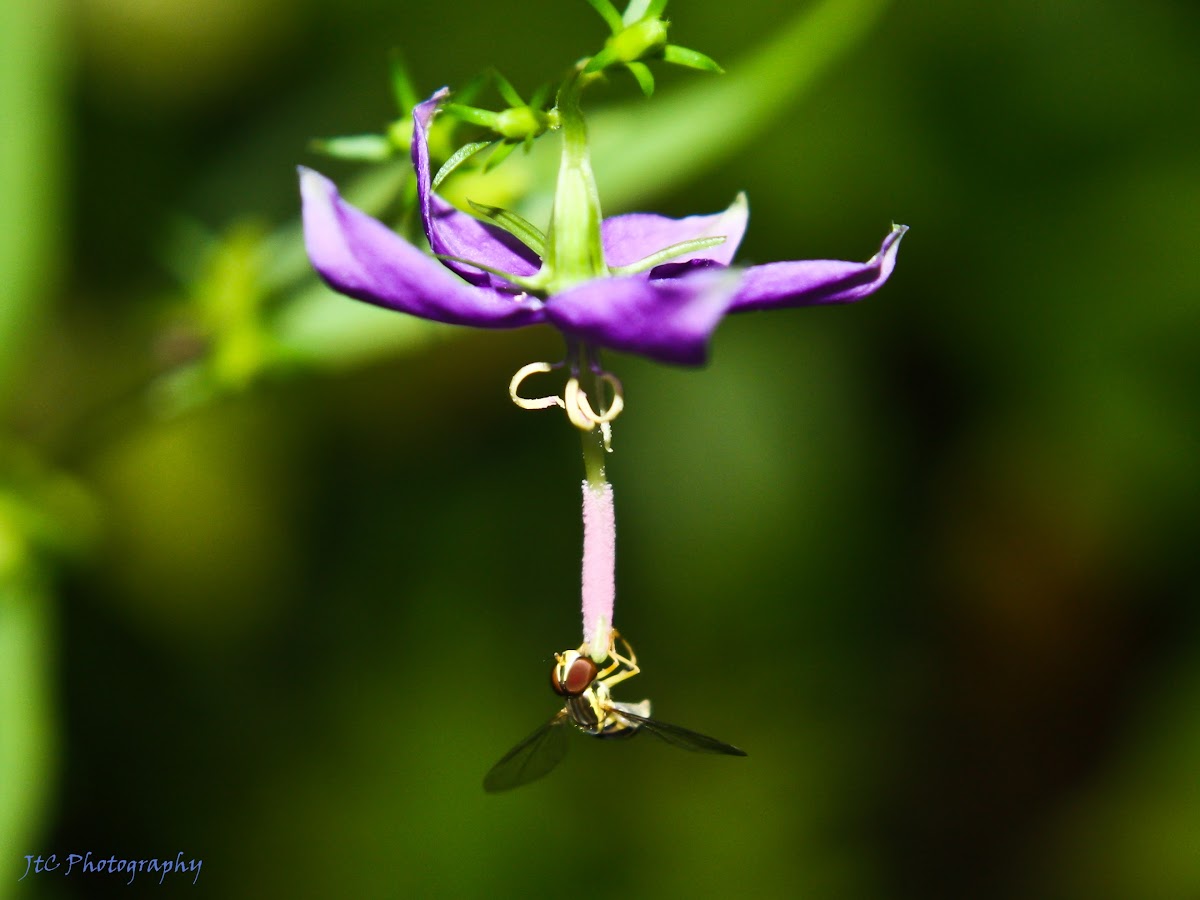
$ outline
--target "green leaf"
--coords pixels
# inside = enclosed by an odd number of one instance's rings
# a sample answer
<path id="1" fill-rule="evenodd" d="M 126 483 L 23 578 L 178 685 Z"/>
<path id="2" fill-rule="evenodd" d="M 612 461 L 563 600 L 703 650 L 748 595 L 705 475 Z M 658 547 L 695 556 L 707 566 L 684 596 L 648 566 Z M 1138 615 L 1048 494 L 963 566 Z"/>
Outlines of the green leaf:
<path id="1" fill-rule="evenodd" d="M 623 24 L 621 15 L 612 4 L 609 0 L 588 0 L 589 4 L 599 13 L 614 34 L 621 30 Z"/>
<path id="2" fill-rule="evenodd" d="M 452 95 L 455 101 L 464 104 L 471 104 L 487 85 L 490 75 L 485 71 L 472 76 L 462 87 L 453 91 Z"/>
<path id="3" fill-rule="evenodd" d="M 519 145 L 517 142 L 505 141 L 498 141 L 495 149 L 490 155 L 484 166 L 484 172 L 491 171 L 502 163 L 515 149 Z"/>
<path id="4" fill-rule="evenodd" d="M 395 145 L 387 138 L 376 133 L 319 139 L 313 139 L 310 143 L 310 148 L 313 152 L 339 159 L 366 162 L 380 162 L 388 159 L 395 153 Z"/>
<path id="5" fill-rule="evenodd" d="M 499 121 L 499 115 L 495 112 L 457 103 L 447 103 L 442 105 L 442 110 L 466 122 L 495 130 Z"/>
<path id="6" fill-rule="evenodd" d="M 597 72 L 618 61 L 618 54 L 612 46 L 606 45 L 603 49 L 596 54 L 589 60 L 584 69 L 584 73 L 592 73 Z"/>
<path id="7" fill-rule="evenodd" d="M 546 240 L 544 233 L 518 214 L 500 207 L 485 205 L 468 200 L 471 208 L 511 234 L 532 250 L 540 257 L 544 257 Z"/>
<path id="8" fill-rule="evenodd" d="M 434 177 L 431 184 L 433 190 L 436 190 L 445 179 L 466 160 L 480 151 L 494 143 L 493 141 L 482 141 L 467 144 L 460 148 L 443 164 Z"/>
<path id="9" fill-rule="evenodd" d="M 526 105 L 524 101 L 514 87 L 497 69 L 493 68 L 490 72 L 491 77 L 495 80 L 497 88 L 503 99 L 512 107 L 521 107 Z"/>
<path id="10" fill-rule="evenodd" d="M 626 67 L 637 81 L 644 95 L 648 97 L 653 95 L 655 87 L 655 79 L 649 67 L 643 63 L 638 62 L 626 63 Z"/>
<path id="11" fill-rule="evenodd" d="M 413 108 L 419 103 L 421 99 L 409 75 L 406 63 L 401 53 L 394 49 L 391 54 L 390 61 L 390 79 L 394 100 L 398 109 L 405 115 L 410 115 Z"/>
<path id="12" fill-rule="evenodd" d="M 65 83 L 67 35 L 61 3 L 0 2 L 0 122 L 4 122 L 4 138 L 0 142 L 0 276 L 4 296 L 0 301 L 0 391 L 4 388 L 35 330 L 46 321 L 42 308 L 50 298 L 52 274 L 67 268 L 58 260 L 63 229 L 60 219 L 64 149 L 62 126 L 65 119 Z"/>
<path id="13" fill-rule="evenodd" d="M 720 74 L 724 74 L 724 69 L 712 59 L 704 54 L 678 45 L 668 44 L 664 49 L 663 58 L 666 62 L 694 69 Z"/>
<path id="14" fill-rule="evenodd" d="M 0 573 L 0 773 L 0 847 L 8 849 L 10 857 L 0 862 L 0 896 L 6 897 L 21 872 L 13 870 L 25 867 L 19 856 L 34 850 L 19 849 L 36 846 L 41 829 L 47 825 L 56 765 L 56 752 L 50 681 L 54 638 L 50 608 L 51 600 L 40 572 L 26 569 Z"/>
<path id="15" fill-rule="evenodd" d="M 542 110 L 549 99 L 554 89 L 553 85 L 546 83 L 539 86 L 534 93 L 530 101 L 529 106 L 536 110 Z"/>

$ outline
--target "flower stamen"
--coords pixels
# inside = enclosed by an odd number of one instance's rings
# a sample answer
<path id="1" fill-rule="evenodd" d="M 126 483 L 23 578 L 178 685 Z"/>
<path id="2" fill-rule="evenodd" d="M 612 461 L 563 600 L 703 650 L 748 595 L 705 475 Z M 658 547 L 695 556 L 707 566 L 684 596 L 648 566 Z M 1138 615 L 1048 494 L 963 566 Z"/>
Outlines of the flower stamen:
<path id="1" fill-rule="evenodd" d="M 563 399 L 557 395 L 550 395 L 534 398 L 527 398 L 520 395 L 519 390 L 521 385 L 530 375 L 548 373 L 562 367 L 563 363 L 534 362 L 521 367 L 511 379 L 509 387 L 510 397 L 513 403 L 523 409 L 533 410 L 550 408 L 554 406 L 565 407 Z"/>
<path id="2" fill-rule="evenodd" d="M 521 367 L 510 380 L 509 391 L 512 402 L 520 408 L 533 410 L 550 408 L 556 406 L 565 410 L 571 423 L 584 432 L 589 432 L 599 426 L 603 433 L 606 448 L 611 449 L 611 423 L 622 412 L 624 404 L 622 384 L 616 376 L 595 366 L 591 367 L 601 411 L 597 412 L 581 383 L 577 367 L 572 364 L 572 376 L 567 380 L 562 395 L 548 395 L 540 397 L 525 397 L 520 392 L 521 385 L 531 375 L 548 373 L 563 367 L 564 363 L 533 362 Z M 603 388 L 606 384 L 611 392 L 611 398 L 606 401 Z"/>
<path id="3" fill-rule="evenodd" d="M 612 390 L 613 396 L 611 403 L 601 405 L 602 412 L 598 414 L 594 412 L 585 392 L 578 390 L 578 403 L 584 419 L 590 421 L 593 425 L 610 423 L 623 411 L 623 396 L 621 384 L 615 376 L 607 372 L 600 372 L 595 374 L 598 384 L 608 384 Z"/>

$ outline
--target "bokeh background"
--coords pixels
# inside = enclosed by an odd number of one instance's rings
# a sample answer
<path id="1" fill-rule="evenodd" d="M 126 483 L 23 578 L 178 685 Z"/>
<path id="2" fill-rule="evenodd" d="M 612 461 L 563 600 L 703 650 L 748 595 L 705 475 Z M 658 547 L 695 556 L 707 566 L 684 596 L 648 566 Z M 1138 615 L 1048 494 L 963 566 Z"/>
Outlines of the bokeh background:
<path id="1" fill-rule="evenodd" d="M 718 210 L 744 188 L 753 209 L 742 260 L 869 257 L 893 219 L 911 225 L 893 281 L 860 306 L 735 317 L 720 327 L 709 367 L 685 372 L 610 354 L 628 394 L 610 467 L 619 509 L 618 620 L 644 667 L 623 697 L 651 696 L 660 716 L 746 747 L 747 760 L 685 755 L 647 739 L 613 745 L 579 738 L 553 776 L 506 796 L 484 795 L 482 773 L 556 708 L 545 683 L 552 652 L 578 642 L 578 439 L 558 414 L 519 412 L 504 395 L 516 367 L 560 352 L 553 332 L 486 334 L 396 321 L 323 292 L 299 259 L 295 163 L 395 196 L 404 169 L 325 162 L 307 150 L 312 136 L 377 131 L 397 115 L 387 83 L 388 52 L 399 47 L 422 88 L 461 83 L 493 63 L 525 92 L 598 45 L 604 26 L 585 3 L 224 0 L 5 0 L 0 31 L 0 279 L 0 898 L 128 897 L 119 876 L 21 876 L 27 853 L 204 859 L 197 887 L 178 877 L 161 890 L 225 897 L 552 896 L 563 890 L 638 896 L 1185 899 L 1200 896 L 1200 636 L 1194 544 L 1200 521 L 1200 254 L 1200 11 L 1164 0 L 1016 0 L 996 5 L 827 0 L 793 9 L 767 0 L 674 0 L 674 39 L 717 57 L 763 101 L 747 123 L 717 102 L 670 121 L 671 103 L 708 76 L 665 72 L 654 102 L 620 79 L 594 96 L 596 140 L 636 138 L 596 161 L 607 213 L 647 208 L 675 215 Z M 637 138 L 685 133 L 698 164 L 663 162 Z M 519 155 L 498 171 L 503 191 L 537 186 Z M 791 66 L 759 52 L 783 34 L 795 41 Z"/>

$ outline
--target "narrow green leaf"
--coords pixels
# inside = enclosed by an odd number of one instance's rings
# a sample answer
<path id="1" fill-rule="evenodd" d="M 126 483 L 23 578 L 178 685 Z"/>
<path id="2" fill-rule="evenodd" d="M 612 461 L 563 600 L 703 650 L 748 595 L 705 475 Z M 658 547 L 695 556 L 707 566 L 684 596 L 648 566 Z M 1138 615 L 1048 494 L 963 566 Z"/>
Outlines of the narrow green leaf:
<path id="1" fill-rule="evenodd" d="M 607 46 L 592 57 L 584 68 L 585 73 L 593 73 L 601 70 L 612 64 L 618 60 L 616 51 L 610 46 Z"/>
<path id="2" fill-rule="evenodd" d="M 393 143 L 384 136 L 376 134 L 355 135 L 313 139 L 309 144 L 311 151 L 324 155 L 344 160 L 368 162 L 379 162 L 390 158 L 396 150 Z"/>
<path id="3" fill-rule="evenodd" d="M 539 290 L 543 287 L 537 275 L 531 276 L 521 276 L 498 269 L 466 258 L 444 254 L 433 254 L 435 258 L 445 261 L 463 264 L 497 276 L 506 280 L 520 288 L 527 291 L 534 291 Z"/>
<path id="4" fill-rule="evenodd" d="M 51 599 L 40 572 L 0 572 L 0 770 L 5 776 L 0 782 L 0 846 L 9 851 L 9 858 L 0 862 L 0 875 L 4 875 L 0 896 L 17 896 L 24 885 L 15 885 L 24 867 L 23 860 L 16 864 L 24 848 L 36 845 L 41 830 L 48 824 L 56 763 L 54 716 L 52 707 L 51 670 L 54 643 Z"/>
<path id="5" fill-rule="evenodd" d="M 453 115 L 463 121 L 489 128 L 494 130 L 498 126 L 499 116 L 495 112 L 457 103 L 446 103 L 441 107 L 444 111 Z"/>
<path id="6" fill-rule="evenodd" d="M 620 31 L 623 26 L 621 15 L 609 0 L 588 0 L 589 4 L 599 13 L 614 34 Z"/>
<path id="7" fill-rule="evenodd" d="M 519 143 L 507 141 L 498 141 L 495 149 L 489 156 L 483 167 L 483 172 L 489 172 L 501 164 L 517 147 Z"/>
<path id="8" fill-rule="evenodd" d="M 493 223 L 515 237 L 541 257 L 545 256 L 546 237 L 538 228 L 516 213 L 503 208 L 478 203 L 467 199 L 471 208 L 488 219 Z"/>
<path id="9" fill-rule="evenodd" d="M 50 298 L 53 275 L 67 268 L 58 259 L 64 230 L 60 223 L 63 195 L 61 174 L 63 155 L 62 125 L 66 118 L 64 76 L 69 35 L 65 27 L 67 6 L 58 2 L 0 2 L 0 122 L 4 122 L 4 138 L 0 142 L 0 276 L 4 296 L 0 301 L 0 388 L 4 388 L 35 331 L 47 321 L 43 308 Z"/>
<path id="10" fill-rule="evenodd" d="M 464 104 L 471 104 L 487 84 L 489 77 L 488 72 L 482 72 L 471 77 L 462 87 L 457 89 L 452 92 L 455 101 Z"/>
<path id="11" fill-rule="evenodd" d="M 637 81 L 644 95 L 648 97 L 653 95 L 655 87 L 655 79 L 649 67 L 643 63 L 638 62 L 626 63 L 626 67 Z"/>
<path id="12" fill-rule="evenodd" d="M 432 189 L 436 190 L 446 178 L 466 160 L 493 143 L 492 141 L 482 141 L 467 144 L 457 150 L 440 168 L 432 180 Z"/>
<path id="13" fill-rule="evenodd" d="M 705 54 L 678 45 L 668 44 L 664 49 L 663 59 L 667 62 L 698 70 L 712 72 L 718 74 L 723 74 L 724 70 L 721 66 Z"/>
<path id="14" fill-rule="evenodd" d="M 681 256 L 722 244 L 726 241 L 726 236 L 714 236 L 676 243 L 633 263 L 624 266 L 610 267 L 610 273 L 615 276 L 635 274 L 646 271 L 670 260 Z"/>
<path id="15" fill-rule="evenodd" d="M 495 80 L 497 88 L 503 99 L 512 107 L 521 107 L 526 105 L 524 101 L 514 87 L 497 69 L 493 68 L 490 72 L 491 77 Z"/>
<path id="16" fill-rule="evenodd" d="M 534 110 L 542 110 L 549 99 L 554 88 L 554 86 L 546 82 L 537 88 L 532 97 L 529 104 Z"/>
<path id="17" fill-rule="evenodd" d="M 394 101 L 402 114 L 409 115 L 411 111 L 420 101 L 419 94 L 411 80 L 405 60 L 399 50 L 394 49 L 390 56 L 390 78 Z"/>

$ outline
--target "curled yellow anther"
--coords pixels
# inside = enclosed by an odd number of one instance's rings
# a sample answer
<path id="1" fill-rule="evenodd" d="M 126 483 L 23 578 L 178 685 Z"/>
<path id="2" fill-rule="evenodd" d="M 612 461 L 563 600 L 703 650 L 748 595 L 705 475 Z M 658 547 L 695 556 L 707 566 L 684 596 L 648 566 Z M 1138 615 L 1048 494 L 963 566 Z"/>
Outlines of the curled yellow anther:
<path id="1" fill-rule="evenodd" d="M 593 415 L 585 395 L 581 390 L 577 377 L 572 377 L 567 382 L 564 392 L 565 407 L 568 417 L 572 424 L 583 431 L 591 431 L 595 426 L 595 422 L 591 420 Z"/>
<path id="2" fill-rule="evenodd" d="M 534 362 L 521 367 L 514 375 L 510 382 L 509 389 L 511 399 L 514 404 L 523 409 L 543 409 L 555 406 L 564 407 L 564 400 L 559 395 L 551 395 L 535 398 L 527 398 L 520 395 L 519 390 L 521 385 L 530 375 L 548 373 L 560 367 L 562 363 L 554 364 L 543 362 Z"/>
<path id="3" fill-rule="evenodd" d="M 578 374 L 573 374 L 567 381 L 562 396 L 550 395 L 533 398 L 524 397 L 520 393 L 520 387 L 530 375 L 547 373 L 562 367 L 563 363 L 536 362 L 525 365 L 514 374 L 509 386 L 510 397 L 516 406 L 525 409 L 544 409 L 557 406 L 565 410 L 571 423 L 582 431 L 589 432 L 599 426 L 602 431 L 606 448 L 611 444 L 611 423 L 623 410 L 623 388 L 616 376 L 604 371 L 593 371 L 598 390 L 605 384 L 611 389 L 612 395 L 610 402 L 604 403 L 601 396 L 601 412 L 597 414 L 580 382 Z"/>
<path id="4" fill-rule="evenodd" d="M 612 421 L 622 412 L 624 403 L 623 396 L 623 388 L 619 379 L 610 372 L 601 372 L 597 374 L 597 382 L 608 384 L 612 391 L 612 399 L 602 414 L 596 417 L 597 423 L 604 424 Z"/>
<path id="5" fill-rule="evenodd" d="M 585 392 L 580 385 L 577 377 L 572 377 L 568 382 L 564 394 L 565 406 L 569 419 L 581 430 L 590 431 L 598 425 L 605 426 L 612 422 L 623 409 L 623 391 L 619 381 L 612 373 L 602 372 L 596 375 L 597 383 L 607 383 L 613 391 L 612 401 L 599 413 L 595 412 Z"/>

